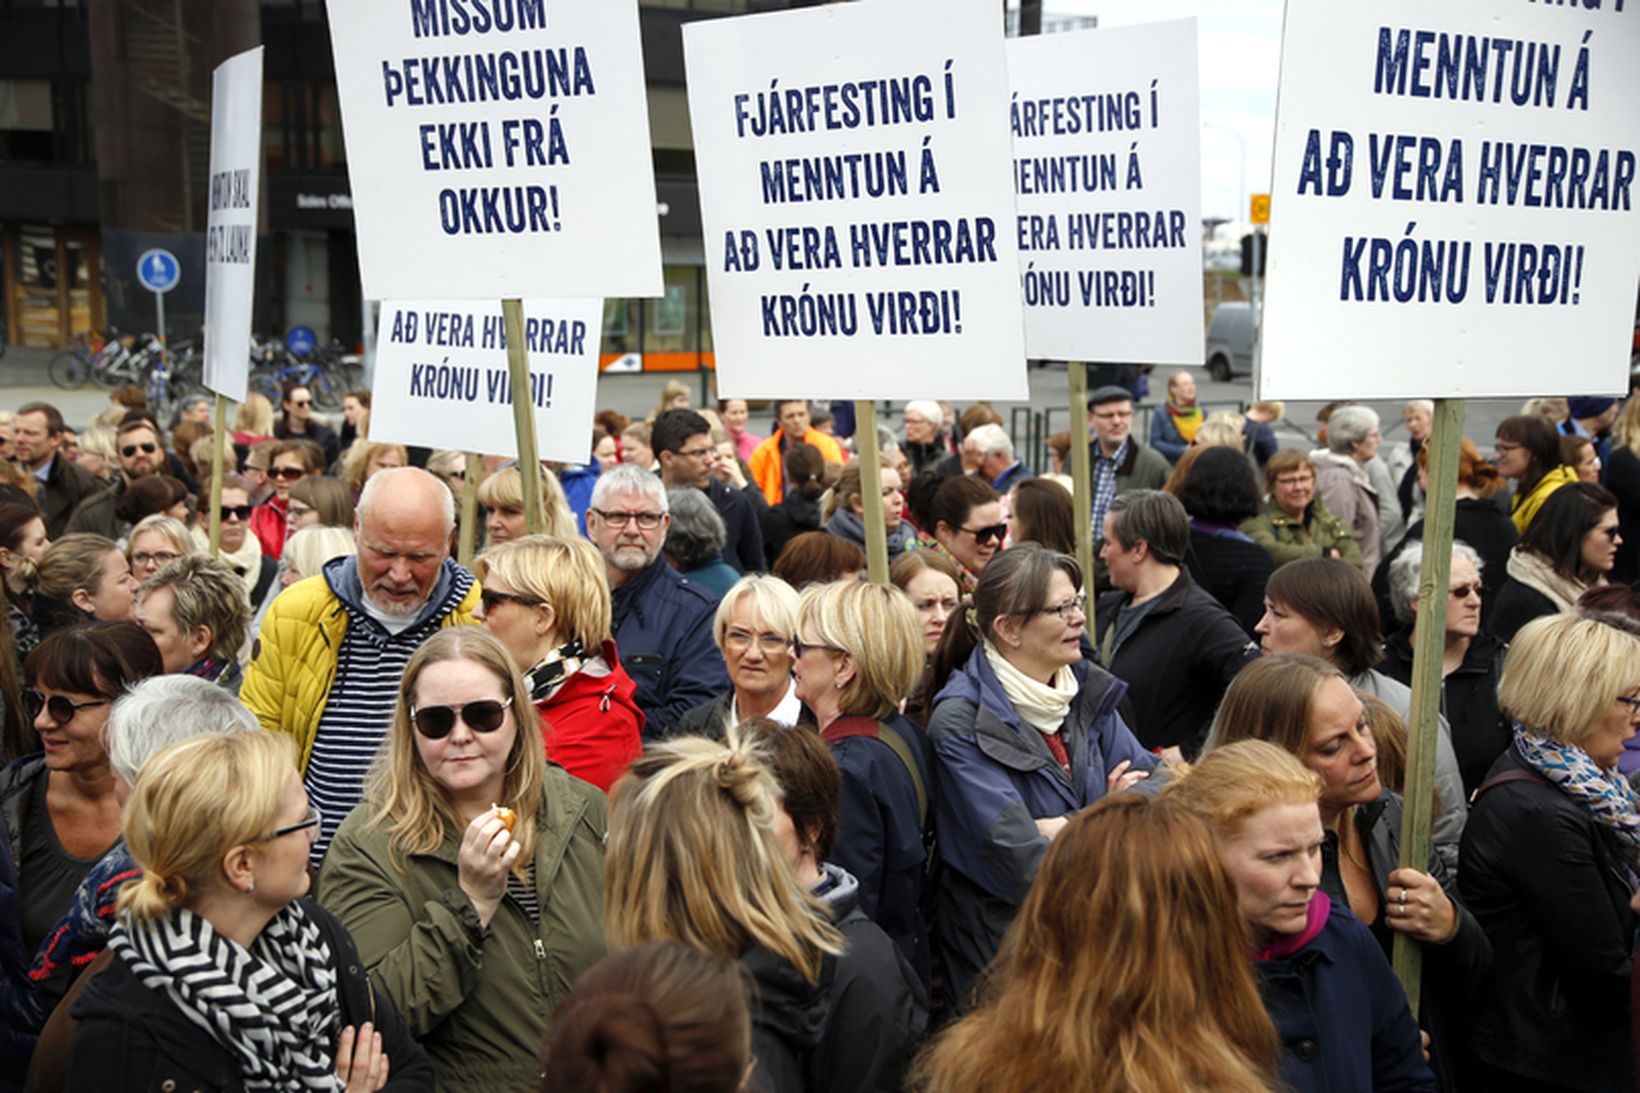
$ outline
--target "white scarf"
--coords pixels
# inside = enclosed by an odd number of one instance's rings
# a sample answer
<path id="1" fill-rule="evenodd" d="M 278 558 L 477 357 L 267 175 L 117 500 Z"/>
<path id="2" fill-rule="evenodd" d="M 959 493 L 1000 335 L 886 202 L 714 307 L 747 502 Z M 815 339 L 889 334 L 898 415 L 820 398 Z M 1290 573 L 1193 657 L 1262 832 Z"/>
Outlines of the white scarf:
<path id="1" fill-rule="evenodd" d="M 260 542 L 255 534 L 247 528 L 244 540 L 239 550 L 231 553 L 224 548 L 220 557 L 239 573 L 247 598 L 251 597 L 260 577 L 262 554 Z M 209 531 L 196 525 L 190 533 L 199 551 L 209 554 Z M 259 605 L 252 603 L 253 609 Z M 272 591 L 278 591 L 276 586 Z"/>
<path id="2" fill-rule="evenodd" d="M 1559 613 L 1571 613 L 1578 599 L 1589 586 L 1558 573 L 1548 561 L 1538 554 L 1526 551 L 1518 546 L 1511 551 L 1506 564 L 1506 572 L 1508 576 L 1541 593 L 1554 603 Z M 1596 583 L 1604 583 L 1603 577 Z"/>
<path id="3" fill-rule="evenodd" d="M 1057 734 L 1069 713 L 1070 705 L 1078 690 L 1074 673 L 1067 664 L 1056 671 L 1050 682 L 1045 684 L 1025 674 L 1007 660 L 991 641 L 987 640 L 983 646 L 987 661 L 993 670 L 1010 704 L 1024 721 L 1045 735 Z"/>

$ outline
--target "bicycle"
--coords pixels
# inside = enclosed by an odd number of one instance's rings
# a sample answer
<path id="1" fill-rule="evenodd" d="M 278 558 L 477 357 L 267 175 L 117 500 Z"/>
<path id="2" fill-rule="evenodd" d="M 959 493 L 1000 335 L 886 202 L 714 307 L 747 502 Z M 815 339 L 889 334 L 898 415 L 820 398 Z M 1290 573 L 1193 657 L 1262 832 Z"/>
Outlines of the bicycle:
<path id="1" fill-rule="evenodd" d="M 77 345 L 55 353 L 48 363 L 48 376 L 55 385 L 66 390 L 76 390 L 82 387 L 103 355 L 124 352 L 124 347 L 116 338 L 106 341 L 95 330 L 74 335 Z"/>

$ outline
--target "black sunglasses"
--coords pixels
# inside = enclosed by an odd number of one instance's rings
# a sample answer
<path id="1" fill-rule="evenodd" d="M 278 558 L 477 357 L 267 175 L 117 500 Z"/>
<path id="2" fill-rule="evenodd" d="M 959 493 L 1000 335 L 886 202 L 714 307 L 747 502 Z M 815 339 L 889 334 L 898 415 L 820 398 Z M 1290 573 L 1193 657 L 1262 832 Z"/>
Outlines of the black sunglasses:
<path id="1" fill-rule="evenodd" d="M 511 602 L 524 606 L 538 606 L 542 604 L 541 600 L 524 596 L 487 589 L 482 589 L 480 595 L 482 608 L 486 615 L 493 611 L 499 604 Z"/>
<path id="2" fill-rule="evenodd" d="M 960 530 L 972 535 L 977 545 L 984 545 L 993 540 L 1000 542 L 1005 538 L 1008 529 L 1006 523 L 980 528 L 972 528 L 962 527 Z"/>
<path id="3" fill-rule="evenodd" d="M 72 721 L 80 709 L 108 705 L 111 700 L 101 699 L 77 703 L 63 695 L 51 695 L 49 698 L 34 690 L 26 690 L 23 695 L 24 704 L 29 714 L 31 722 L 37 719 L 42 709 L 46 711 L 51 721 L 58 725 L 65 725 Z"/>
<path id="4" fill-rule="evenodd" d="M 305 477 L 307 472 L 301 468 L 285 467 L 272 467 L 265 472 L 268 477 L 278 479 L 297 480 Z"/>
<path id="5" fill-rule="evenodd" d="M 157 444 L 149 442 L 138 444 L 123 445 L 121 451 L 122 455 L 128 458 L 134 456 L 139 450 L 147 454 L 151 454 L 157 451 Z"/>
<path id="6" fill-rule="evenodd" d="M 249 521 L 254 507 L 246 503 L 245 505 L 231 506 L 224 505 L 220 507 L 220 518 L 224 522 L 236 517 L 242 521 Z"/>
<path id="7" fill-rule="evenodd" d="M 411 707 L 410 718 L 418 732 L 426 738 L 434 740 L 446 738 L 453 729 L 458 716 L 473 732 L 486 733 L 497 731 L 503 724 L 505 713 L 513 701 L 510 697 L 504 700 L 479 700 L 459 706 L 437 705 L 422 707 Z"/>

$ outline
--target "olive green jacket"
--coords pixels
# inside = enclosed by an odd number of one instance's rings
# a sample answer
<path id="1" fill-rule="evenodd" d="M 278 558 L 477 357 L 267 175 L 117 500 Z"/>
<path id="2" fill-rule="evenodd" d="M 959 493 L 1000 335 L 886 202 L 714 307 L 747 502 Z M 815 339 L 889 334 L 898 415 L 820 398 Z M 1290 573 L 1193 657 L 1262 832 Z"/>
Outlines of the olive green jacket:
<path id="1" fill-rule="evenodd" d="M 580 974 L 604 956 L 602 876 L 608 805 L 604 793 L 554 767 L 548 767 L 534 853 L 535 888 L 542 912 L 538 927 L 511 895 L 505 898 L 487 928 L 480 926 L 476 912 L 458 884 L 459 833 L 451 834 L 434 854 L 410 856 L 400 869 L 391 858 L 385 826 L 371 826 L 371 803 L 360 804 L 343 823 L 323 860 L 318 889 L 320 903 L 339 918 L 354 937 L 376 987 L 387 995 L 436 1065 L 440 1089 L 448 1091 L 539 1089 L 539 1053 L 554 1009 L 569 993 Z"/>
<path id="2" fill-rule="evenodd" d="M 1322 557 L 1329 549 L 1336 549 L 1343 560 L 1359 568 L 1363 565 L 1360 549 L 1344 522 L 1330 512 L 1320 500 L 1311 501 L 1306 511 L 1306 520 L 1301 522 L 1271 504 L 1265 513 L 1249 518 L 1238 529 L 1265 549 L 1278 566 L 1300 559 Z"/>

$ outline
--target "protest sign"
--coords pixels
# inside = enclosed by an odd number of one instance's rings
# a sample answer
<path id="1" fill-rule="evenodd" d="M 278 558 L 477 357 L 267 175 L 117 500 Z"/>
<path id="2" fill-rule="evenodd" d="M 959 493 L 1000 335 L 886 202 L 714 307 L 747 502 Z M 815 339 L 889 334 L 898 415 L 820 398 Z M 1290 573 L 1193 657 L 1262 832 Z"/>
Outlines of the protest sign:
<path id="1" fill-rule="evenodd" d="M 254 291 L 262 143 L 263 47 L 259 46 L 223 61 L 213 72 L 206 253 L 206 293 L 203 379 L 206 387 L 227 398 L 242 402 L 246 394 Z"/>
<path id="2" fill-rule="evenodd" d="M 1007 116 L 1007 74 L 1000 19 L 993 0 L 877 0 L 689 24 L 684 27 L 685 59 L 699 179 L 719 392 L 725 397 L 972 398 L 1024 399 L 1027 394 Z"/>
<path id="3" fill-rule="evenodd" d="M 369 299 L 615 296 L 656 296 L 662 288 L 657 211 L 636 0 L 332 0 L 328 7 L 365 295 Z"/>
<path id="4" fill-rule="evenodd" d="M 1624 392 L 1640 262 L 1640 221 L 1635 214 L 1636 103 L 1640 103 L 1640 3 L 1611 0 L 1566 5 L 1497 0 L 1441 5 L 1399 0 L 1345 6 L 1320 0 L 1288 0 L 1281 61 L 1260 395 L 1267 398 L 1521 397 L 1555 393 L 1608 394 Z"/>
<path id="5" fill-rule="evenodd" d="M 1203 330 L 1200 136 L 1196 23 L 1188 20 L 1015 39 L 1007 43 L 1011 87 L 1010 110 L 1027 351 L 1034 358 L 1184 364 L 1203 362 Z"/>
<path id="6" fill-rule="evenodd" d="M 389 301 L 382 304 L 372 402 L 371 439 L 516 457 L 517 446 L 502 307 L 499 301 Z M 594 417 L 602 300 L 523 300 L 523 326 L 540 459 L 583 464 L 589 459 L 591 422 Z"/>

